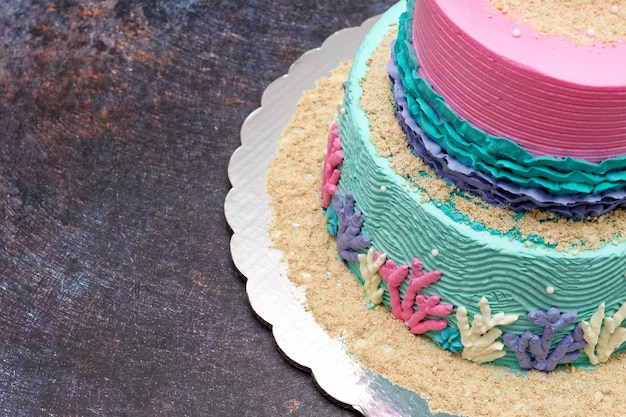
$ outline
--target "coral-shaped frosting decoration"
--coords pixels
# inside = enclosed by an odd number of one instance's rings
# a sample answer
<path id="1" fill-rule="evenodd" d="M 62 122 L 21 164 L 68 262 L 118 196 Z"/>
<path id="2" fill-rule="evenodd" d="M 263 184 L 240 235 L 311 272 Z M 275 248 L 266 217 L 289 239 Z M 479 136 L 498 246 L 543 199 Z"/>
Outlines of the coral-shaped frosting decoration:
<path id="1" fill-rule="evenodd" d="M 522 369 L 535 369 L 546 372 L 554 370 L 558 364 L 567 363 L 576 359 L 587 343 L 584 339 L 581 322 L 577 323 L 571 334 L 566 335 L 555 347 L 552 351 L 550 350 L 555 333 L 576 319 L 577 312 L 561 313 L 556 307 L 551 307 L 545 312 L 537 310 L 529 313 L 528 317 L 531 322 L 544 328 L 542 335 L 538 336 L 528 329 L 521 335 L 516 335 L 508 332 L 503 335 L 504 342 L 515 354 Z"/>
<path id="2" fill-rule="evenodd" d="M 382 255 L 375 259 L 373 248 L 370 248 L 367 255 L 359 254 L 358 257 L 360 264 L 360 272 L 364 282 L 364 288 L 367 300 L 376 306 L 382 302 L 384 289 L 380 288 L 381 278 L 380 274 L 378 272 L 381 265 L 385 262 L 386 256 Z"/>
<path id="3" fill-rule="evenodd" d="M 327 140 L 327 149 L 323 165 L 323 171 L 321 189 L 322 206 L 325 210 L 330 205 L 331 197 L 337 192 L 337 185 L 340 175 L 340 170 L 335 168 L 343 162 L 343 154 L 341 150 L 341 139 L 339 135 L 337 123 L 334 123 L 329 132 Z"/>
<path id="4" fill-rule="evenodd" d="M 380 267 L 379 272 L 381 276 L 387 283 L 390 299 L 390 303 L 393 315 L 396 319 L 403 320 L 411 332 L 415 334 L 422 334 L 430 330 L 441 330 L 448 326 L 447 319 L 426 319 L 428 315 L 440 317 L 446 316 L 453 311 L 453 305 L 440 304 L 440 298 L 437 294 L 427 298 L 422 294 L 418 292 L 427 287 L 441 278 L 441 271 L 435 270 L 424 274 L 422 262 L 417 258 L 413 258 L 411 274 L 407 289 L 402 300 L 400 293 L 400 286 L 408 274 L 408 265 L 397 267 L 393 260 L 389 259 Z M 376 253 L 375 259 L 383 255 Z M 414 311 L 414 304 L 417 304 L 418 309 Z"/>
<path id="5" fill-rule="evenodd" d="M 503 349 L 505 345 L 497 340 L 503 332 L 496 326 L 513 324 L 518 319 L 518 315 L 506 315 L 502 312 L 498 313 L 492 317 L 491 312 L 491 308 L 487 299 L 483 296 L 478 304 L 480 309 L 481 314 L 474 316 L 471 328 L 470 326 L 466 307 L 460 307 L 457 312 L 456 316 L 463 346 L 462 358 L 470 360 L 479 363 L 489 362 L 499 358 L 505 355 Z"/>
<path id="6" fill-rule="evenodd" d="M 336 240 L 339 256 L 347 261 L 358 262 L 358 251 L 366 248 L 370 246 L 370 238 L 360 233 L 364 220 L 361 212 L 354 209 L 354 197 L 352 191 L 347 191 L 344 204 L 340 191 L 336 191 L 333 200 L 333 205 L 338 215 L 339 223 Z"/>
<path id="7" fill-rule="evenodd" d="M 605 304 L 603 303 L 599 306 L 597 311 L 592 315 L 589 322 L 583 321 L 581 322 L 584 338 L 587 343 L 584 350 L 588 357 L 591 364 L 595 365 L 607 361 L 613 352 L 626 341 L 626 328 L 620 327 L 626 316 L 626 301 L 612 317 L 605 317 Z"/>

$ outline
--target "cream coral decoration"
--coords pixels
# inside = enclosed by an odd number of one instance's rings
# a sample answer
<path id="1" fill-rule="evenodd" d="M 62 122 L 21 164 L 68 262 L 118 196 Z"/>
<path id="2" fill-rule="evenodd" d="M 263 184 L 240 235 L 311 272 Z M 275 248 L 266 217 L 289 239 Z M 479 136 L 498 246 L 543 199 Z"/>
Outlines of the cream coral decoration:
<path id="1" fill-rule="evenodd" d="M 607 361 L 616 348 L 626 341 L 626 328 L 619 327 L 626 317 L 626 301 L 615 313 L 612 317 L 605 317 L 605 303 L 600 304 L 597 311 L 592 316 L 589 322 L 582 321 L 582 327 L 584 334 L 584 338 L 587 344 L 584 350 L 588 357 L 591 364 L 595 365 Z"/>
<path id="2" fill-rule="evenodd" d="M 364 282 L 364 287 L 366 295 L 366 299 L 376 306 L 382 302 L 383 290 L 380 286 L 382 279 L 378 271 L 383 263 L 386 261 L 386 254 L 380 254 L 377 259 L 374 259 L 374 251 L 371 247 L 368 251 L 367 255 L 359 254 L 358 256 L 360 272 Z"/>
<path id="3" fill-rule="evenodd" d="M 504 325 L 508 325 L 518 320 L 518 315 L 506 315 L 501 312 L 491 317 L 491 309 L 488 300 L 483 296 L 478 304 L 481 312 L 480 316 L 475 314 L 471 328 L 470 327 L 466 307 L 459 307 L 456 316 L 462 343 L 464 347 L 462 354 L 463 358 L 479 363 L 489 362 L 499 358 L 506 354 L 503 350 L 504 344 L 496 340 L 501 336 L 502 331 L 495 326 Z"/>

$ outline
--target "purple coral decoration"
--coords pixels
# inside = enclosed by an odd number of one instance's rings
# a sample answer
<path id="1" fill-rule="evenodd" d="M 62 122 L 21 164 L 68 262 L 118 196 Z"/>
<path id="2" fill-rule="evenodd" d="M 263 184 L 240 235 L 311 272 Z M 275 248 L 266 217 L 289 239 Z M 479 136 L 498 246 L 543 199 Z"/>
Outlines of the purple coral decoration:
<path id="1" fill-rule="evenodd" d="M 551 352 L 550 348 L 556 332 L 575 320 L 577 312 L 560 313 L 556 307 L 551 307 L 545 312 L 538 310 L 529 313 L 528 318 L 534 324 L 545 327 L 543 333 L 540 337 L 527 329 L 521 336 L 510 333 L 504 333 L 503 338 L 505 345 L 513 350 L 522 369 L 535 369 L 546 372 L 553 371 L 558 364 L 569 363 L 578 357 L 581 349 L 585 347 L 587 343 L 584 339 L 581 322 L 576 324 L 571 334 L 566 335 Z"/>
<path id="2" fill-rule="evenodd" d="M 338 215 L 339 220 L 336 240 L 339 256 L 347 261 L 358 262 L 358 251 L 369 247 L 371 243 L 369 236 L 359 234 L 364 221 L 361 211 L 354 209 L 354 197 L 352 191 L 347 191 L 344 204 L 340 191 L 336 191 L 333 197 L 333 206 Z"/>

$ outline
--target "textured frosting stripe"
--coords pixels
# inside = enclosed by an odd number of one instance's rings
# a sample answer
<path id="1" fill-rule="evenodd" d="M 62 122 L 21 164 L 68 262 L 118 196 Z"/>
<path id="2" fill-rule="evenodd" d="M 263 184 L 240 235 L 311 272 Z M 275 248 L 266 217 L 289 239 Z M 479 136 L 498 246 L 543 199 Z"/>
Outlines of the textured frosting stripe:
<path id="1" fill-rule="evenodd" d="M 546 75 L 525 62 L 531 58 L 525 50 L 531 47 L 542 48 L 545 36 L 536 39 L 530 28 L 524 28 L 525 36 L 515 38 L 505 28 L 515 24 L 505 21 L 500 12 L 488 10 L 489 4 L 484 0 L 468 0 L 461 2 L 446 0 L 417 1 L 413 28 L 414 44 L 420 64 L 420 74 L 431 83 L 460 117 L 492 135 L 510 138 L 534 155 L 567 156 L 598 162 L 611 157 L 625 155 L 626 149 L 626 86 L 589 86 L 585 84 L 576 84 Z M 560 40 L 559 49 L 549 50 L 552 55 L 573 55 L 579 50 L 584 53 L 587 46 L 576 46 L 571 41 Z M 624 45 L 617 44 L 609 48 L 596 47 L 595 59 L 602 59 L 602 55 L 620 53 Z M 590 70 L 586 62 L 580 62 L 579 73 Z M 480 41 L 494 37 L 506 39 L 491 40 L 488 48 Z M 501 43 L 510 46 L 496 49 Z M 482 36 L 478 41 L 473 37 Z"/>
<path id="2" fill-rule="evenodd" d="M 488 297 L 493 313 L 520 314 L 519 320 L 512 325 L 503 326 L 503 330 L 519 333 L 534 326 L 526 319 L 526 312 L 552 305 L 563 311 L 578 310 L 580 319 L 588 319 L 602 301 L 607 303 L 607 314 L 611 314 L 626 298 L 626 264 L 615 261 L 626 256 L 626 245 L 607 246 L 595 251 L 585 251 L 578 255 L 561 252 L 537 245 L 529 248 L 510 238 L 474 230 L 468 225 L 455 222 L 432 202 L 423 202 L 422 194 L 407 187 L 407 180 L 396 174 L 386 158 L 379 155 L 370 140 L 369 119 L 359 104 L 362 91 L 361 82 L 367 73 L 368 61 L 376 47 L 388 33 L 391 23 L 395 22 L 403 7 L 399 4 L 390 9 L 370 33 L 357 55 L 346 89 L 344 105 L 346 112 L 339 117 L 339 127 L 345 159 L 343 163 L 339 187 L 342 192 L 350 190 L 354 193 L 357 209 L 361 210 L 365 219 L 362 232 L 371 238 L 373 249 L 385 253 L 397 263 L 409 264 L 414 255 L 423 261 L 425 271 L 437 269 L 443 274 L 441 279 L 424 290 L 425 295 L 439 294 L 443 302 L 466 307 L 471 317 L 479 312 L 477 304 L 482 296 Z M 497 363 L 517 368 L 517 361 L 513 353 L 509 351 Z M 588 362 L 584 353 L 576 362 L 582 365 Z M 451 327 L 457 324 L 453 314 L 448 317 Z M 556 290 L 552 293 L 546 290 L 549 285 Z"/>
<path id="3" fill-rule="evenodd" d="M 596 164 L 587 161 L 571 158 L 535 157 L 510 140 L 502 138 L 489 136 L 483 131 L 460 119 L 447 105 L 442 97 L 435 93 L 430 85 L 416 71 L 419 65 L 411 44 L 412 37 L 411 32 L 413 26 L 409 20 L 401 36 L 404 41 L 396 44 L 396 57 L 399 70 L 409 102 L 409 111 L 428 135 L 433 140 L 460 163 L 494 178 L 515 184 L 520 187 L 543 189 L 547 193 L 556 195 L 579 194 L 599 194 L 610 191 L 623 189 L 626 185 L 626 157 L 608 159 Z"/>
<path id="4" fill-rule="evenodd" d="M 617 208 L 626 207 L 626 190 L 623 189 L 605 192 L 599 195 L 587 194 L 553 195 L 540 188 L 525 188 L 504 180 L 498 180 L 488 175 L 465 166 L 449 155 L 438 145 L 427 136 L 417 124 L 408 110 L 408 104 L 394 59 L 388 64 L 388 71 L 394 87 L 394 97 L 396 101 L 396 116 L 403 130 L 407 135 L 408 143 L 414 153 L 422 158 L 437 174 L 450 180 L 462 190 L 470 192 L 495 205 L 505 205 L 518 212 L 537 208 L 556 213 L 563 216 L 573 218 L 583 218 L 587 216 L 598 216 L 609 212 Z"/>

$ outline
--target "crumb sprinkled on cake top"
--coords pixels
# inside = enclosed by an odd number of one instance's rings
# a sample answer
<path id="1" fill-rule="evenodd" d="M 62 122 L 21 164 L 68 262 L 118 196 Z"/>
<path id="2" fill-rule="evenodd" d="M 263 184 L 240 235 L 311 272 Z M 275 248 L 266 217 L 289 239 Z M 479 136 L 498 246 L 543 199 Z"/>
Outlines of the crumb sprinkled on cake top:
<path id="1" fill-rule="evenodd" d="M 505 14 L 518 23 L 530 26 L 540 34 L 569 38 L 578 44 L 587 44 L 594 43 L 603 44 L 621 42 L 626 41 L 626 5 L 617 0 L 489 0 L 490 5 L 498 12 Z"/>

